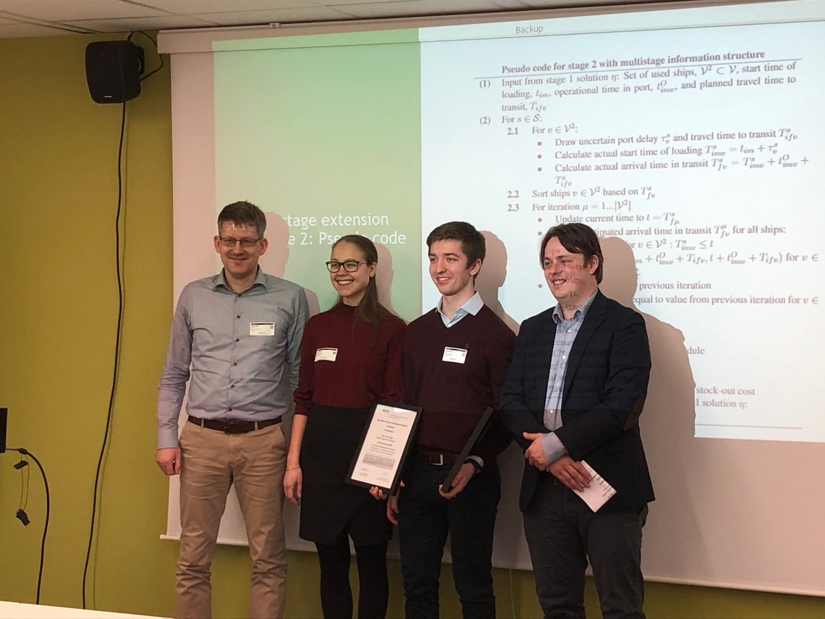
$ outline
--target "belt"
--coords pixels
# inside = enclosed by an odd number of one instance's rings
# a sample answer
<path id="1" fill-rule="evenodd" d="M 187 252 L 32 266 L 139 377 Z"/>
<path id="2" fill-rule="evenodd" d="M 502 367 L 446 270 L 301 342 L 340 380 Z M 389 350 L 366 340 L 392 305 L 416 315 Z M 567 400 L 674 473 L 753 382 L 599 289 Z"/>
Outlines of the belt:
<path id="1" fill-rule="evenodd" d="M 281 423 L 282 419 L 281 417 L 259 421 L 225 420 L 202 419 L 189 415 L 188 421 L 203 428 L 219 431 L 229 434 L 242 434 L 261 429 Z"/>
<path id="2" fill-rule="evenodd" d="M 438 466 L 451 465 L 455 463 L 458 458 L 458 456 L 454 454 L 436 453 L 428 452 L 417 452 L 417 456 L 431 465 Z"/>

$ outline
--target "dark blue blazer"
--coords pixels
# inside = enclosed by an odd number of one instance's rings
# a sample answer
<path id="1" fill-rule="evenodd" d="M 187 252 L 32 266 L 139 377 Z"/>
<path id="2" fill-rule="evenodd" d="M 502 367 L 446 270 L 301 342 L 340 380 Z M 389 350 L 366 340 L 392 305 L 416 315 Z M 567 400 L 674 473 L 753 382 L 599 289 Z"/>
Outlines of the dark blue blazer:
<path id="1" fill-rule="evenodd" d="M 638 422 L 645 401 L 651 364 L 649 347 L 644 320 L 640 314 L 606 297 L 598 291 L 585 317 L 570 352 L 564 383 L 562 406 L 562 426 L 555 432 L 574 461 L 585 460 L 618 492 L 600 509 L 605 512 L 625 509 L 637 509 L 655 499 L 640 434 Z M 523 322 L 516 340 L 514 355 L 500 400 L 501 419 L 524 450 L 530 445 L 521 433 L 549 432 L 542 423 L 556 328 L 551 308 Z M 537 481 L 544 473 L 526 462 L 520 497 L 520 510 L 526 511 L 533 497 Z"/>

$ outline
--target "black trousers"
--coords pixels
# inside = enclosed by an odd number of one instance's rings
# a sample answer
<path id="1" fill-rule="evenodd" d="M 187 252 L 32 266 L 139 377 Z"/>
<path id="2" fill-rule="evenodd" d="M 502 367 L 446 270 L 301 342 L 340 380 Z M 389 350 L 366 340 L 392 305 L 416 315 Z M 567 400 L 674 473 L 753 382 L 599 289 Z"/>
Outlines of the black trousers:
<path id="1" fill-rule="evenodd" d="M 642 532 L 648 509 L 593 513 L 587 505 L 567 487 L 556 482 L 552 475 L 546 474 L 539 484 L 529 508 L 524 514 L 524 529 L 531 557 L 539 602 L 547 619 L 585 619 L 584 592 L 585 570 L 589 559 L 592 569 L 604 619 L 643 619 L 644 584 L 641 568 L 641 554 Z"/>
<path id="2" fill-rule="evenodd" d="M 333 544 L 316 544 L 320 566 L 320 589 L 323 615 L 325 619 L 352 619 L 353 607 L 352 592 L 349 579 L 349 572 L 351 559 L 348 534 L 344 530 Z M 355 546 L 359 580 L 358 619 L 384 619 L 387 611 L 389 590 L 386 559 L 387 541 L 376 544 Z"/>
<path id="3" fill-rule="evenodd" d="M 416 457 L 404 475 L 405 486 L 399 494 L 399 534 L 403 580 L 406 599 L 405 612 L 407 619 L 429 619 L 439 617 L 439 579 L 444 545 L 450 533 L 453 576 L 465 619 L 495 618 L 495 602 L 491 569 L 494 528 L 500 494 L 500 479 L 497 464 L 491 461 L 472 478 L 462 492 L 448 501 L 438 494 L 438 488 L 449 470 L 450 466 L 436 466 Z"/>

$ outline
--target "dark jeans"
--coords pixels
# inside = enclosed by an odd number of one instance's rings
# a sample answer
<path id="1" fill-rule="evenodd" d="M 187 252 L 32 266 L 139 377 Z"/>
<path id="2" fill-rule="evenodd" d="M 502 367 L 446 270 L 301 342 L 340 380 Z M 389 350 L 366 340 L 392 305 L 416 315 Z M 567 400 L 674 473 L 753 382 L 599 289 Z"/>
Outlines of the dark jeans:
<path id="1" fill-rule="evenodd" d="M 642 532 L 648 509 L 595 513 L 573 492 L 555 481 L 552 475 L 547 474 L 539 484 L 529 508 L 524 514 L 524 527 L 532 562 L 538 597 L 545 617 L 555 619 L 584 619 L 584 580 L 588 559 L 592 567 L 603 619 L 633 618 L 643 619 L 644 582 L 641 570 L 641 554 Z"/>
<path id="2" fill-rule="evenodd" d="M 406 599 L 405 614 L 410 619 L 426 619 L 439 617 L 439 580 L 443 550 L 448 533 L 451 541 L 453 576 L 465 619 L 495 617 L 495 599 L 493 591 L 491 559 L 495 521 L 500 494 L 499 471 L 496 462 L 490 462 L 472 478 L 462 492 L 448 501 L 438 494 L 438 487 L 448 472 L 450 466 L 434 466 L 416 457 L 404 476 L 405 486 L 399 494 L 399 531 L 402 571 Z"/>
<path id="3" fill-rule="evenodd" d="M 316 544 L 320 566 L 321 580 L 320 584 L 322 608 L 325 619 L 352 619 L 353 601 L 349 578 L 350 563 L 351 559 L 348 535 L 345 530 L 333 544 Z M 384 619 L 387 611 L 389 589 L 386 560 L 387 542 L 363 546 L 355 545 L 360 588 L 359 592 L 358 619 Z"/>

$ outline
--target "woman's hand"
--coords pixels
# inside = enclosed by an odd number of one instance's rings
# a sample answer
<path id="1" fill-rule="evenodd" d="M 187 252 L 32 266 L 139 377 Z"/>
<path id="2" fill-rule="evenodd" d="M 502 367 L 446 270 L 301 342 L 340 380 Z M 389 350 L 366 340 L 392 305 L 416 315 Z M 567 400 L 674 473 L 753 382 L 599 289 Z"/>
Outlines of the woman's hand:
<path id="1" fill-rule="evenodd" d="M 285 473 L 283 484 L 286 499 L 299 506 L 302 492 L 302 471 L 300 466 L 293 467 L 288 467 Z"/>

